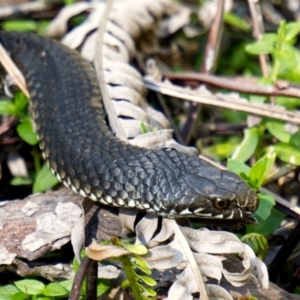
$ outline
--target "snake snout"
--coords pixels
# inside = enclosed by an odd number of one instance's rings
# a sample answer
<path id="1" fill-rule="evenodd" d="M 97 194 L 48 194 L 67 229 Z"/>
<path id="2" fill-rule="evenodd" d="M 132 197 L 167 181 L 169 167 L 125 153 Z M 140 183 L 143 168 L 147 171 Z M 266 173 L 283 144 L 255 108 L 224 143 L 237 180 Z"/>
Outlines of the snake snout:
<path id="1" fill-rule="evenodd" d="M 257 209 L 259 205 L 259 199 L 257 195 L 252 189 L 248 188 L 248 190 L 245 194 L 244 192 L 243 199 L 244 197 L 243 202 L 244 204 L 240 206 L 246 211 L 244 212 L 254 213 Z"/>

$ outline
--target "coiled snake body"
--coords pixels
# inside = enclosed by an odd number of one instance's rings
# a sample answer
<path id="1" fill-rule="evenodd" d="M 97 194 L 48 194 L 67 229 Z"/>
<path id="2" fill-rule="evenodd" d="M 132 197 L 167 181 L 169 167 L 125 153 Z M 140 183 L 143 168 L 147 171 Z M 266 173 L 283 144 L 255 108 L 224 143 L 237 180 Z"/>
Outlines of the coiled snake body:
<path id="1" fill-rule="evenodd" d="M 31 100 L 31 112 L 39 139 L 39 144 L 45 159 L 56 177 L 75 192 L 91 199 L 108 205 L 135 208 L 168 217 L 195 217 L 237 220 L 253 223 L 251 215 L 258 206 L 257 196 L 237 175 L 225 170 L 221 170 L 205 161 L 171 149 L 153 150 L 136 147 L 118 140 L 109 130 L 105 121 L 101 100 L 101 95 L 93 69 L 80 55 L 56 42 L 32 34 L 24 33 L 0 32 L 0 41 L 25 76 Z"/>

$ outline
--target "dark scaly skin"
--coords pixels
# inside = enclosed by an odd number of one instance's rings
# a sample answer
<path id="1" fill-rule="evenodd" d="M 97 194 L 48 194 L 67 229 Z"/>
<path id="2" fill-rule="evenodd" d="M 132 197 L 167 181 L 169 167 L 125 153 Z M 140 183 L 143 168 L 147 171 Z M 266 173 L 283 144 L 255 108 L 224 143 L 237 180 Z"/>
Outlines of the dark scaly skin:
<path id="1" fill-rule="evenodd" d="M 89 64 L 80 55 L 56 42 L 28 33 L 0 32 L 0 40 L 24 75 L 31 98 L 31 107 L 32 115 L 40 141 L 40 147 L 49 166 L 58 179 L 75 192 L 105 204 L 116 206 L 134 207 L 167 217 L 195 217 L 226 220 L 237 220 L 247 223 L 255 221 L 251 216 L 258 206 L 257 196 L 238 176 L 226 170 L 222 170 L 203 160 L 170 149 L 150 150 L 132 146 L 117 139 L 109 130 L 105 122 L 99 87 L 94 72 Z"/>

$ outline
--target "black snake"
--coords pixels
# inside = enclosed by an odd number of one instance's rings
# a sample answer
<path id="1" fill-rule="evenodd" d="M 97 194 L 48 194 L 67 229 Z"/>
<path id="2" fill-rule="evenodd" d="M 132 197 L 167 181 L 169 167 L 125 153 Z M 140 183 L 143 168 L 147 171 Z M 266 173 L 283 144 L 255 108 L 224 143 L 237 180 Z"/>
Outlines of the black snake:
<path id="1" fill-rule="evenodd" d="M 31 116 L 34 121 L 39 139 L 39 144 L 45 159 L 55 176 L 65 185 L 83 196 L 107 205 L 122 207 L 135 208 L 166 217 L 198 217 L 208 219 L 237 220 L 250 223 L 254 221 L 252 214 L 258 206 L 259 201 L 255 193 L 234 173 L 220 169 L 204 160 L 170 149 L 152 150 L 136 147 L 118 140 L 110 131 L 105 121 L 101 100 L 101 93 L 92 67 L 79 54 L 56 42 L 33 34 L 25 33 L 0 32 L 0 41 L 23 73 L 25 77 L 31 100 Z"/>

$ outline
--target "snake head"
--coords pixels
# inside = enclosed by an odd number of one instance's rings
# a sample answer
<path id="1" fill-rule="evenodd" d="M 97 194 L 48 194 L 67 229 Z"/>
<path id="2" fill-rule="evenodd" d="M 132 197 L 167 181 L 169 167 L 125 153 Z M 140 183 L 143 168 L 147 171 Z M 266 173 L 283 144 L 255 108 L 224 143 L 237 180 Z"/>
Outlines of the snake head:
<path id="1" fill-rule="evenodd" d="M 234 220 L 238 220 L 244 223 L 255 223 L 256 221 L 252 215 L 258 207 L 259 203 L 259 200 L 255 192 L 239 177 L 234 173 L 224 170 L 220 170 L 220 177 L 217 181 L 210 178 L 202 178 L 196 175 L 187 175 L 187 180 L 191 188 L 192 188 L 196 191 L 198 195 L 196 195 L 186 208 L 196 216 L 211 219 Z"/>
<path id="2" fill-rule="evenodd" d="M 234 221 L 244 223 L 256 223 L 255 219 L 252 215 L 258 207 L 259 203 L 258 195 L 237 175 L 227 170 L 222 170 L 217 167 L 206 162 L 201 162 L 201 166 L 186 174 L 179 180 L 181 188 L 185 195 L 176 201 L 179 203 L 173 208 L 173 217 L 193 217 L 210 220 L 233 222 Z"/>

